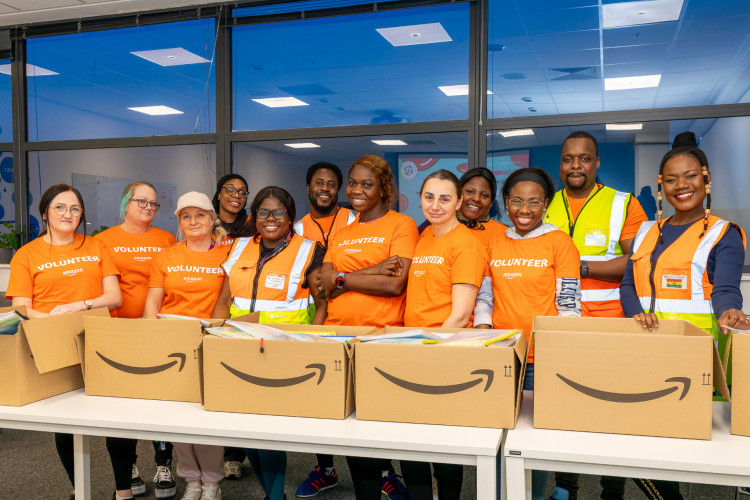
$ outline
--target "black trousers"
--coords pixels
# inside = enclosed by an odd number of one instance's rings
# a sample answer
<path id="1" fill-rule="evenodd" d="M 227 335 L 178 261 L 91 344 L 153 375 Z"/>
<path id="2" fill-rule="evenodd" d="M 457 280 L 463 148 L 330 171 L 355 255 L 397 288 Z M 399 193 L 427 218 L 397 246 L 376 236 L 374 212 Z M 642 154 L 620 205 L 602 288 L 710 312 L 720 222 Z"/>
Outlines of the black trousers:
<path id="1" fill-rule="evenodd" d="M 391 461 L 387 459 L 364 457 L 346 457 L 354 488 L 356 500 L 381 500 L 382 476 L 382 471 L 391 469 Z"/>
<path id="2" fill-rule="evenodd" d="M 460 500 L 463 475 L 463 469 L 462 465 L 451 464 L 418 462 L 401 460 L 401 469 L 409 499 L 414 500 L 433 500 L 431 464 L 438 487 L 438 500 Z"/>
<path id="3" fill-rule="evenodd" d="M 155 465 L 160 466 L 171 466 L 173 450 L 173 446 L 171 442 L 153 441 Z M 243 458 L 244 460 L 244 453 Z"/>
<path id="4" fill-rule="evenodd" d="M 127 490 L 131 488 L 132 470 L 132 466 L 136 461 L 137 457 L 136 452 L 137 440 L 133 439 L 123 438 L 106 437 L 105 441 L 110 457 L 114 474 L 116 490 Z"/>
<path id="5" fill-rule="evenodd" d="M 600 482 L 602 489 L 601 499 L 605 500 L 622 500 L 624 496 L 626 478 L 618 477 L 601 476 Z M 578 485 L 580 473 L 555 472 L 555 482 L 556 486 L 563 488 L 569 492 L 571 500 L 577 498 L 579 486 Z"/>

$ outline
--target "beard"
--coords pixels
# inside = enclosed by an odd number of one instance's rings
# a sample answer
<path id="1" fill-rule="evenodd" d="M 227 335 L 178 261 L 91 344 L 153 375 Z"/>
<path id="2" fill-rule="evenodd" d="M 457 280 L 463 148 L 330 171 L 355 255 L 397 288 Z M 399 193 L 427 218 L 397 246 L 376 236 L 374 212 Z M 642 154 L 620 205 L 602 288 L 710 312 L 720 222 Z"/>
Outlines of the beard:
<path id="1" fill-rule="evenodd" d="M 566 175 L 566 179 L 568 180 L 567 186 L 571 189 L 582 189 L 586 187 L 588 183 L 588 175 L 584 173 L 580 174 L 579 173 L 580 177 L 575 178 L 576 180 L 581 179 L 583 180 L 578 185 L 574 186 L 573 187 L 570 183 L 571 174 Z"/>
<path id="2" fill-rule="evenodd" d="M 312 208 L 319 213 L 328 215 L 336 208 L 337 204 L 337 199 L 331 196 L 331 201 L 329 205 L 323 205 L 319 204 L 317 200 L 317 196 L 313 195 L 309 195 L 308 197 Z"/>

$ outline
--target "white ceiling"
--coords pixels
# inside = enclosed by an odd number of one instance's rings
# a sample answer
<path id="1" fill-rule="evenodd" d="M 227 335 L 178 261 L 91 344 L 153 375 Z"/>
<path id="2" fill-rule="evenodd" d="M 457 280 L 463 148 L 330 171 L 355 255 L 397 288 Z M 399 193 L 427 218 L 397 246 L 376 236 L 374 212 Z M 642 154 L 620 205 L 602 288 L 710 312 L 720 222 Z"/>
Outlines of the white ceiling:
<path id="1" fill-rule="evenodd" d="M 228 0 L 203 1 L 199 0 L 0 0 L 0 27 L 7 27 L 50 22 L 116 15 L 174 8 L 182 8 L 209 4 L 228 3 Z"/>

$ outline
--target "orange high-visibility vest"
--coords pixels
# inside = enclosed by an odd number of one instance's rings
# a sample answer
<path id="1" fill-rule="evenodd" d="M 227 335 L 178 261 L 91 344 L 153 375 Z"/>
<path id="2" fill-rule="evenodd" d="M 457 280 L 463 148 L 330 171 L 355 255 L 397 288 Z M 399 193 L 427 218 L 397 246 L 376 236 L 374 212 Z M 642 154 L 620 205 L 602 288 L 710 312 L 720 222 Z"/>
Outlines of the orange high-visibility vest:
<path id="1" fill-rule="evenodd" d="M 230 311 L 231 317 L 258 311 L 261 323 L 310 324 L 315 311 L 314 303 L 309 288 L 302 288 L 306 271 L 312 260 L 316 243 L 295 234 L 284 249 L 258 269 L 258 262 L 260 258 L 260 241 L 253 238 L 238 238 L 227 260 L 223 266 L 228 277 L 233 301 Z"/>

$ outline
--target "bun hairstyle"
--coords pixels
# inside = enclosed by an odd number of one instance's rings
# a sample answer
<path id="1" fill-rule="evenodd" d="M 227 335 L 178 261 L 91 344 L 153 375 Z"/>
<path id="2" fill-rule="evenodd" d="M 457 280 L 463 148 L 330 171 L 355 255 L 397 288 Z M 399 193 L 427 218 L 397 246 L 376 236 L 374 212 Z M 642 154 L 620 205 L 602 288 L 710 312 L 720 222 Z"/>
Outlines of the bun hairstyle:
<path id="1" fill-rule="evenodd" d="M 662 214 L 663 216 L 662 201 L 663 197 L 662 193 L 663 171 L 665 164 L 671 159 L 680 156 L 693 156 L 701 164 L 703 178 L 706 189 L 706 198 L 707 202 L 703 221 L 704 229 L 698 238 L 703 238 L 708 226 L 708 216 L 710 215 L 711 193 L 711 185 L 708 178 L 709 164 L 706 154 L 702 150 L 698 148 L 696 137 L 693 132 L 687 131 L 677 135 L 674 140 L 670 151 L 666 153 L 661 162 L 657 182 L 657 198 L 658 202 L 657 221 L 657 225 L 659 229 L 659 242 L 663 243 L 662 232 Z"/>

